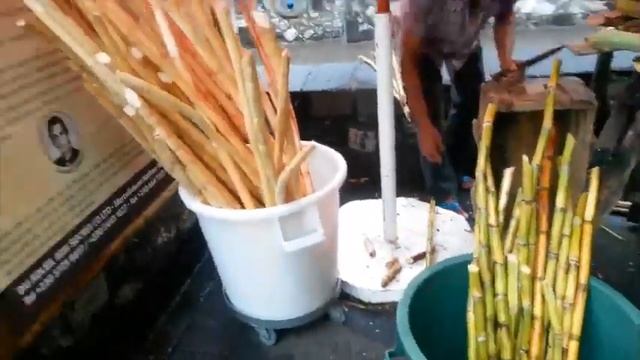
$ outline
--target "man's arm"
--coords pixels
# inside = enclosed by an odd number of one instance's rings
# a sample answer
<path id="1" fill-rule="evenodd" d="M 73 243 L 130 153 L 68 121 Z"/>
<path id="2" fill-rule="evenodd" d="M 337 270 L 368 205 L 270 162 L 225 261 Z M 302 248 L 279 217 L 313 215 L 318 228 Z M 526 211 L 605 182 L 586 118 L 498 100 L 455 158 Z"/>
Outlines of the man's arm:
<path id="1" fill-rule="evenodd" d="M 515 16 L 513 10 L 513 0 L 501 0 L 500 10 L 498 14 L 495 18 L 494 27 L 494 39 L 501 68 L 501 70 L 509 71 L 513 71 L 517 70 L 517 65 L 512 56 L 513 49 L 515 38 Z"/>
<path id="2" fill-rule="evenodd" d="M 422 91 L 423 89 L 419 71 L 419 63 L 421 43 L 421 39 L 412 32 L 405 22 L 403 22 L 401 48 L 402 46 L 401 61 L 401 73 L 408 104 L 413 118 L 412 120 L 416 123 L 418 140 L 421 153 L 431 162 L 440 163 L 442 159 L 443 146 L 441 137 L 439 133 L 432 123 L 429 114 L 429 110 Z"/>

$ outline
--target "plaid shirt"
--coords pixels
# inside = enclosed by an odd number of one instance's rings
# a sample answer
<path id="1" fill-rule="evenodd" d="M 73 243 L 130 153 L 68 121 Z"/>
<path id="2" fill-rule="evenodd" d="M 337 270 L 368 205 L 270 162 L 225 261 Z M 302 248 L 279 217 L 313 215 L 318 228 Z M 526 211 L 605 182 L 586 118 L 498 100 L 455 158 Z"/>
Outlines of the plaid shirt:
<path id="1" fill-rule="evenodd" d="M 421 38 L 423 43 L 423 52 L 428 55 L 440 66 L 444 60 L 448 66 L 458 69 L 462 66 L 469 55 L 480 45 L 479 40 L 480 32 L 490 18 L 510 15 L 513 9 L 513 0 L 401 0 L 401 20 L 403 29 Z"/>

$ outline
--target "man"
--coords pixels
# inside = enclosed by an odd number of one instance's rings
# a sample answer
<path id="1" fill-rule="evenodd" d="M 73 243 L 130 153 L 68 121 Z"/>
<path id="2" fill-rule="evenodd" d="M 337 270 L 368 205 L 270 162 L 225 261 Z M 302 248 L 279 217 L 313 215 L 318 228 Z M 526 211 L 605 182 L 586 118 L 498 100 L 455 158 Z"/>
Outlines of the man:
<path id="1" fill-rule="evenodd" d="M 48 135 L 53 146 L 59 151 L 60 155 L 57 159 L 54 160 L 54 164 L 59 167 L 69 167 L 75 164 L 79 157 L 80 151 L 73 147 L 69 135 L 69 131 L 64 121 L 59 116 L 52 116 L 47 122 Z"/>
<path id="2" fill-rule="evenodd" d="M 458 179 L 467 179 L 460 185 L 469 188 L 475 165 L 476 147 L 472 133 L 472 121 L 477 117 L 481 84 L 485 80 L 479 38 L 480 32 L 490 18 L 494 18 L 494 38 L 501 67 L 507 74 L 507 78 L 515 78 L 519 72 L 517 63 L 511 57 L 513 42 L 514 25 L 513 0 L 402 0 L 401 29 L 401 71 L 409 106 L 417 129 L 422 168 L 427 190 L 441 206 L 465 214 L 457 200 Z M 443 102 L 441 68 L 444 62 L 452 82 L 452 108 L 447 129 L 443 128 Z"/>

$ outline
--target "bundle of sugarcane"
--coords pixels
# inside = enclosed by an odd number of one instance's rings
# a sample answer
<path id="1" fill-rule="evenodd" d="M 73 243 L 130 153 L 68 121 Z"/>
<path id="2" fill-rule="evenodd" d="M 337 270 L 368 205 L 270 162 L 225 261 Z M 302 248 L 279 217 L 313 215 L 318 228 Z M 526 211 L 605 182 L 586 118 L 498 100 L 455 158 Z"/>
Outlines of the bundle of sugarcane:
<path id="1" fill-rule="evenodd" d="M 467 314 L 467 323 L 469 344 L 468 353 L 470 359 L 577 359 L 585 308 L 590 270 L 593 227 L 599 183 L 599 167 L 590 171 L 588 190 L 580 196 L 575 208 L 571 203 L 571 191 L 568 187 L 570 174 L 569 169 L 575 142 L 572 134 L 567 134 L 559 160 L 554 161 L 556 136 L 553 124 L 555 89 L 561 64 L 556 60 L 548 85 L 543 122 L 535 152 L 531 160 L 523 154 L 522 183 L 513 202 L 508 198 L 512 184 L 513 168 L 504 170 L 499 193 L 496 188 L 489 157 L 496 106 L 490 103 L 485 113 L 476 171 L 476 185 L 474 190 L 476 222 L 474 230 L 476 241 L 473 260 L 469 267 L 469 296 Z M 510 216 L 505 215 L 511 202 L 513 209 Z M 557 181 L 552 182 L 552 177 L 557 171 Z M 552 197 L 556 199 L 551 207 L 550 201 Z"/>
<path id="2" fill-rule="evenodd" d="M 240 6 L 265 70 L 268 86 L 259 83 L 255 62 L 250 51 L 243 49 L 233 28 L 231 14 L 225 0 L 24 0 L 39 20 L 38 29 L 52 36 L 71 61 L 71 65 L 83 75 L 85 85 L 134 137 L 181 185 L 206 203 L 216 207 L 249 209 L 272 206 L 303 197 L 312 191 L 305 161 L 313 147 L 301 147 L 297 125 L 288 92 L 289 59 L 286 51 L 281 49 L 267 19 L 263 14 L 254 12 L 245 4 Z"/>

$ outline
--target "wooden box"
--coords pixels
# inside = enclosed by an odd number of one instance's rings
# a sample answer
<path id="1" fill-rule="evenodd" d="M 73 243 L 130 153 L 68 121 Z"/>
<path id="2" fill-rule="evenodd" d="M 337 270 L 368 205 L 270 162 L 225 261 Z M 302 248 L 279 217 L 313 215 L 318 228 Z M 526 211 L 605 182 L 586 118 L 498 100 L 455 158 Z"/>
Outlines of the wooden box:
<path id="1" fill-rule="evenodd" d="M 494 125 L 494 131 L 491 154 L 490 154 L 496 181 L 500 180 L 502 169 L 512 166 L 517 166 L 514 183 L 520 185 L 522 155 L 526 154 L 530 159 L 534 152 L 542 122 L 546 91 L 547 79 L 527 79 L 523 84 L 507 87 L 492 81 L 484 84 L 481 93 L 479 114 L 483 114 L 488 103 L 493 102 L 498 106 L 498 112 Z M 557 135 L 556 156 L 561 153 L 567 133 L 571 133 L 577 140 L 571 167 L 571 185 L 574 195 L 584 188 L 593 139 L 593 126 L 595 118 L 597 103 L 594 93 L 579 79 L 574 77 L 564 77 L 559 80 L 557 90 L 554 123 Z M 475 131 L 477 135 L 481 127 L 481 121 L 476 120 Z M 513 186 L 512 193 L 515 193 L 517 187 Z"/>

